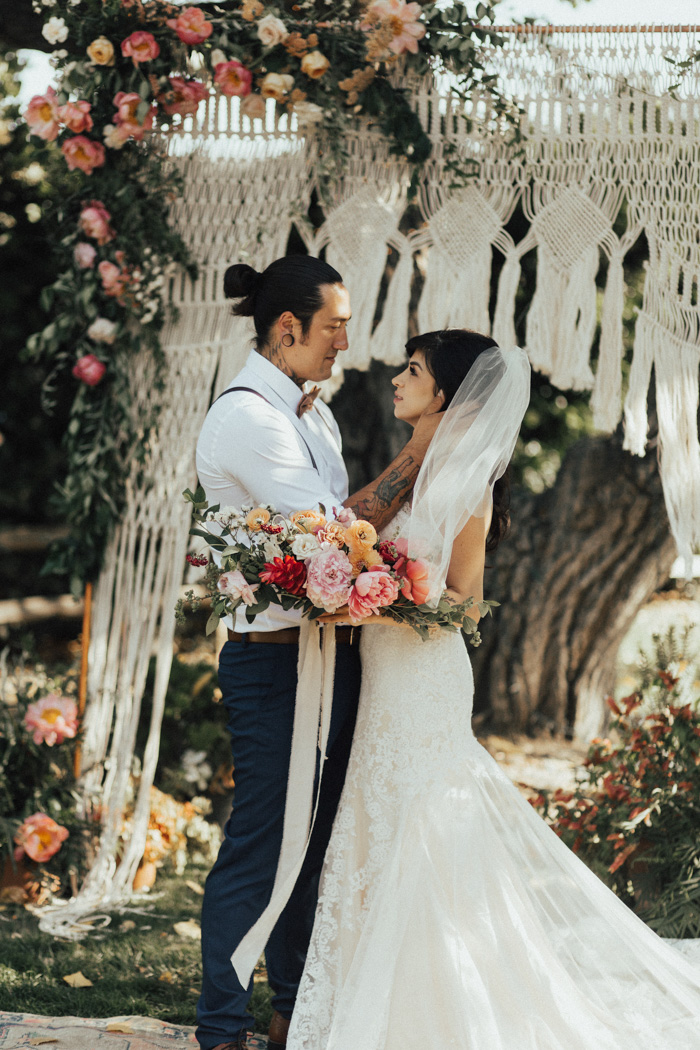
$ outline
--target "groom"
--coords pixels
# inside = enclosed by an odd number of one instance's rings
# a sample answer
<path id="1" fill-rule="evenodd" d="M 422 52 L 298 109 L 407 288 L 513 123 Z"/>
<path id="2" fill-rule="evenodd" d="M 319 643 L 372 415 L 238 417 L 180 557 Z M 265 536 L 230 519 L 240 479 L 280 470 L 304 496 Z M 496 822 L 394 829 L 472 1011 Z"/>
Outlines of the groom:
<path id="1" fill-rule="evenodd" d="M 381 529 L 409 495 L 440 415 L 425 414 L 406 446 L 379 478 L 349 498 L 338 427 L 328 407 L 304 391 L 304 383 L 329 379 L 334 359 L 348 348 L 349 296 L 338 273 L 323 261 L 305 256 L 289 256 L 273 262 L 262 274 L 245 265 L 230 267 L 225 276 L 226 295 L 240 301 L 233 312 L 254 318 L 256 343 L 241 373 L 209 410 L 197 446 L 197 471 L 209 502 L 233 507 L 269 505 L 282 514 L 324 506 L 329 516 L 349 508 Z M 202 914 L 203 981 L 196 1036 L 202 1050 L 246 1050 L 253 1023 L 247 1008 L 251 987 L 242 988 L 230 961 L 232 952 L 269 903 L 281 845 L 295 703 L 300 613 L 273 605 L 250 625 L 238 611 L 220 656 L 219 680 L 227 713 L 235 767 L 235 803 L 216 862 L 206 882 Z M 268 1048 L 274 1050 L 284 1047 L 312 928 L 321 868 L 346 770 L 360 684 L 358 632 L 336 628 L 337 653 L 331 726 L 318 812 L 309 848 L 294 890 L 269 939 L 265 953 L 269 982 L 275 990 Z"/>

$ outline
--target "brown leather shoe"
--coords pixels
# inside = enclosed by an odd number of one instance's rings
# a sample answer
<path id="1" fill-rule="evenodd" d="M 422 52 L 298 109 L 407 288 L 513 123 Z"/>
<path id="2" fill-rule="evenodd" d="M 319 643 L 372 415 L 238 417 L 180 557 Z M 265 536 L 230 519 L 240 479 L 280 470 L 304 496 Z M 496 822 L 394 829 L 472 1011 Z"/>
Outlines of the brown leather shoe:
<path id="1" fill-rule="evenodd" d="M 269 1028 L 267 1050 L 283 1050 L 286 1046 L 290 1020 L 283 1017 L 278 1011 L 274 1011 Z"/>
<path id="2" fill-rule="evenodd" d="M 242 1029 L 232 1041 L 228 1041 L 224 1043 L 218 1044 L 212 1050 L 248 1050 L 248 1038 L 253 1034 L 248 1030 Z"/>

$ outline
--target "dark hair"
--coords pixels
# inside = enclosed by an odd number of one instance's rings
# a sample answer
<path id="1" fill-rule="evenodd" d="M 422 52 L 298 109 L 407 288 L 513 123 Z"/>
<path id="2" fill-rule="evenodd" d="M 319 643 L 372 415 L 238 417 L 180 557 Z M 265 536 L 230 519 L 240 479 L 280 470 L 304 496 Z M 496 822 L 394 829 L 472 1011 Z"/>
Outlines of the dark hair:
<path id="1" fill-rule="evenodd" d="M 406 351 L 409 357 L 418 350 L 422 353 L 427 367 L 435 382 L 436 391 L 442 391 L 446 400 L 440 411 L 445 410 L 451 402 L 462 382 L 481 353 L 498 345 L 492 338 L 466 329 L 448 329 L 415 336 L 406 343 Z M 486 542 L 486 551 L 494 551 L 510 527 L 510 478 L 509 467 L 493 487 L 493 514 Z"/>
<path id="2" fill-rule="evenodd" d="M 242 299 L 233 307 L 233 313 L 238 316 L 253 316 L 258 348 L 267 342 L 272 325 L 281 314 L 289 309 L 301 323 L 303 336 L 307 334 L 312 317 L 323 304 L 323 285 L 342 284 L 341 275 L 330 265 L 315 257 L 304 255 L 291 255 L 273 261 L 264 271 L 259 272 L 247 264 L 236 264 L 228 267 L 224 275 L 224 293 L 227 298 Z"/>

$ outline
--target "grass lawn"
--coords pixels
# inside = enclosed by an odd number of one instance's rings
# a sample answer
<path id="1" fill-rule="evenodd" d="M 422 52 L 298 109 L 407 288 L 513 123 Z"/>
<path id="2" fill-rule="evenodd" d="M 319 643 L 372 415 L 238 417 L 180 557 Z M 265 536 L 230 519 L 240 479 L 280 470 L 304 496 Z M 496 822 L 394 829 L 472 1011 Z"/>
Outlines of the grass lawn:
<path id="1" fill-rule="evenodd" d="M 0 903 L 0 1010 L 53 1016 L 104 1017 L 124 1015 L 144 1015 L 182 1025 L 194 1025 L 201 973 L 199 941 L 178 935 L 173 924 L 189 920 L 200 921 L 201 895 L 186 885 L 187 880 L 202 887 L 207 871 L 191 868 L 181 877 L 159 873 L 153 894 L 144 901 L 153 910 L 112 916 L 112 924 L 78 943 L 55 939 L 39 931 L 37 918 L 22 906 Z M 266 1033 L 271 1013 L 271 992 L 261 969 L 256 979 L 251 1006 L 256 1019 L 256 1030 Z M 72 988 L 62 978 L 79 971 L 94 984 L 89 988 Z"/>

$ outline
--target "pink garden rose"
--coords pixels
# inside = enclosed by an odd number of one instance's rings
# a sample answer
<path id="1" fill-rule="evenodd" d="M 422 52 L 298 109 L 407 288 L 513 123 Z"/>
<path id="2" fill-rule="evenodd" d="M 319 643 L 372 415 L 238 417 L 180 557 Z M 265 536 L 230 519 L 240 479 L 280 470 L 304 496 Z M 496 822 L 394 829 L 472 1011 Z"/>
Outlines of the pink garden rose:
<path id="1" fill-rule="evenodd" d="M 107 243 L 114 238 L 115 232 L 110 225 L 111 215 L 101 201 L 91 200 L 83 207 L 79 219 L 79 227 L 86 236 L 96 240 L 97 244 L 101 246 Z"/>
<path id="2" fill-rule="evenodd" d="M 45 813 L 38 812 L 27 818 L 18 829 L 14 837 L 17 847 L 14 852 L 15 861 L 21 860 L 25 854 L 38 863 L 46 862 L 58 852 L 62 844 L 69 835 L 68 829 L 57 823 Z"/>
<path id="3" fill-rule="evenodd" d="M 256 603 L 255 592 L 258 588 L 259 584 L 250 584 L 239 570 L 225 572 L 220 576 L 217 585 L 219 591 L 227 595 L 233 600 L 242 599 L 246 605 L 251 605 Z"/>
<path id="4" fill-rule="evenodd" d="M 25 111 L 24 116 L 32 134 L 47 141 L 54 141 L 59 133 L 58 109 L 55 90 L 49 87 L 44 95 L 36 95 L 30 101 Z"/>
<path id="5" fill-rule="evenodd" d="M 78 101 L 76 102 L 69 102 L 58 109 L 58 116 L 60 120 L 68 129 L 76 134 L 92 130 L 93 126 L 93 121 L 90 115 L 91 105 L 88 101 Z"/>
<path id="6" fill-rule="evenodd" d="M 138 93 L 133 93 L 118 92 L 112 100 L 117 108 L 113 118 L 119 137 L 125 140 L 131 138 L 137 141 L 141 141 L 146 131 L 152 128 L 154 117 L 154 109 L 150 108 L 143 121 L 138 121 L 137 110 L 143 101 Z"/>
<path id="7" fill-rule="evenodd" d="M 89 386 L 95 386 L 100 382 L 106 370 L 105 364 L 92 354 L 88 354 L 81 357 L 72 369 L 72 375 Z"/>
<path id="8" fill-rule="evenodd" d="M 348 601 L 351 587 L 352 567 L 346 553 L 334 548 L 314 554 L 307 562 L 306 594 L 315 606 L 329 612 L 334 612 Z"/>
<path id="9" fill-rule="evenodd" d="M 105 149 L 103 145 L 82 135 L 77 135 L 62 142 L 61 150 L 66 160 L 69 170 L 79 169 L 90 176 L 95 168 L 103 166 L 105 162 Z"/>
<path id="10" fill-rule="evenodd" d="M 181 12 L 176 19 L 166 19 L 166 24 L 175 31 L 180 40 L 187 44 L 197 44 L 202 42 L 210 36 L 213 30 L 213 24 L 206 20 L 204 12 L 198 7 L 188 7 Z"/>
<path id="11" fill-rule="evenodd" d="M 135 65 L 154 59 L 160 54 L 160 47 L 152 34 L 146 31 L 139 30 L 134 32 L 121 43 L 121 52 L 124 57 L 130 57 Z"/>
<path id="12" fill-rule="evenodd" d="M 351 590 L 348 600 L 350 619 L 357 622 L 372 614 L 378 614 L 379 608 L 390 605 L 397 599 L 399 591 L 399 583 L 383 566 L 374 566 L 367 571 L 361 573 L 356 578 Z"/>
<path id="13" fill-rule="evenodd" d="M 393 38 L 388 45 L 389 49 L 398 55 L 406 51 L 416 54 L 418 50 L 418 42 L 426 33 L 426 25 L 419 21 L 421 10 L 420 4 L 416 2 L 406 3 L 406 0 L 377 0 L 369 6 L 367 13 L 371 21 L 362 25 L 363 30 L 380 21 L 391 26 L 394 34 Z"/>
<path id="14" fill-rule="evenodd" d="M 195 80 L 187 80 L 179 76 L 171 76 L 169 79 L 170 89 L 160 96 L 159 100 L 165 113 L 169 115 L 179 114 L 183 115 L 195 113 L 200 102 L 207 98 L 209 92 L 204 84 Z"/>
<path id="15" fill-rule="evenodd" d="M 214 83 L 223 94 L 230 96 L 245 96 L 251 93 L 252 73 L 236 60 L 225 62 L 217 64 L 215 68 Z"/>
<path id="16" fill-rule="evenodd" d="M 36 744 L 44 742 L 49 746 L 63 743 L 64 739 L 75 737 L 78 725 L 77 707 L 74 700 L 55 694 L 49 694 L 36 702 L 29 705 L 24 717 L 24 724 L 26 729 L 33 732 L 33 739 Z"/>
<path id="17" fill-rule="evenodd" d="M 93 268 L 96 256 L 96 250 L 93 246 L 86 242 L 78 242 L 74 248 L 74 259 L 77 266 L 82 269 Z"/>

